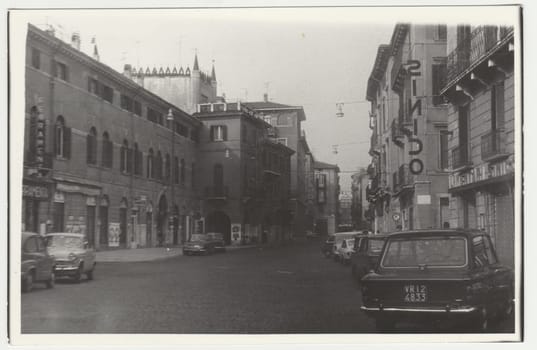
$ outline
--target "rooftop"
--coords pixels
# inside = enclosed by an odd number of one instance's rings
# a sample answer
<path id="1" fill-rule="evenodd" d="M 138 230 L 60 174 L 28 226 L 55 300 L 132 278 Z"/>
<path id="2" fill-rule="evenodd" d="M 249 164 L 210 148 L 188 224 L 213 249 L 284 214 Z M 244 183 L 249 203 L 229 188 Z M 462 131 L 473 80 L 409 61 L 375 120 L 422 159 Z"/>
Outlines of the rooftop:
<path id="1" fill-rule="evenodd" d="M 314 164 L 314 168 L 317 169 L 337 169 L 337 171 L 339 171 L 339 167 L 336 165 L 323 162 L 319 161 L 315 161 Z"/>

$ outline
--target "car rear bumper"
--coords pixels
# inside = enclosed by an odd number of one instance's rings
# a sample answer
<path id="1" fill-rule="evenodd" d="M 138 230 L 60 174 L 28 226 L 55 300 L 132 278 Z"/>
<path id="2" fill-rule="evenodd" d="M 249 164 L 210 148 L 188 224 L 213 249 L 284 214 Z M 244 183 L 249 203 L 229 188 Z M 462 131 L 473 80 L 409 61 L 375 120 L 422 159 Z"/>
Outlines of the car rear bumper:
<path id="1" fill-rule="evenodd" d="M 463 306 L 455 308 L 439 307 L 368 307 L 362 306 L 361 310 L 365 312 L 369 317 L 385 319 L 400 320 L 412 320 L 417 322 L 431 320 L 452 320 L 456 319 L 461 321 L 470 320 L 479 312 L 479 308 L 474 306 Z"/>

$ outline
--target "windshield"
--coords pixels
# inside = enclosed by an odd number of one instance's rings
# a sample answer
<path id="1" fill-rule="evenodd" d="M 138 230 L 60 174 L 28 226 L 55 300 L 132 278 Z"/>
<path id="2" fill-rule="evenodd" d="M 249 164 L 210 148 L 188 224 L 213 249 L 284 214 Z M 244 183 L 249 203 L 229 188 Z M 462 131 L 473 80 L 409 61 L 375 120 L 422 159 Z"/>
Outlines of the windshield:
<path id="1" fill-rule="evenodd" d="M 381 264 L 384 267 L 417 267 L 423 265 L 430 267 L 461 267 L 466 265 L 467 261 L 467 250 L 466 239 L 463 237 L 418 237 L 414 238 L 394 238 L 389 240 Z"/>
<path id="2" fill-rule="evenodd" d="M 57 248 L 78 249 L 84 249 L 84 241 L 82 237 L 64 236 L 47 236 L 47 247 L 53 249 Z"/>
<path id="3" fill-rule="evenodd" d="M 191 242 L 198 242 L 207 240 L 207 236 L 203 234 L 193 234 L 190 239 Z"/>
<path id="4" fill-rule="evenodd" d="M 384 240 L 372 239 L 370 241 L 370 248 L 369 250 L 374 253 L 380 253 L 382 249 L 384 244 Z"/>

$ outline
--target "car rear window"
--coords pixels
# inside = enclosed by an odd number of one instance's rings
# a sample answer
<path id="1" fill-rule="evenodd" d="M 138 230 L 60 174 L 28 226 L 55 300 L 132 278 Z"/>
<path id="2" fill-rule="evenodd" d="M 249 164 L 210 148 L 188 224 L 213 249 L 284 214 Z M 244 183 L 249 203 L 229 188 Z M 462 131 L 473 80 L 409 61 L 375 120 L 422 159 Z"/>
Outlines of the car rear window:
<path id="1" fill-rule="evenodd" d="M 409 268 L 422 266 L 433 267 L 462 267 L 467 265 L 467 249 L 466 238 L 458 236 L 455 237 L 424 237 L 402 238 L 395 238 L 389 239 L 382 259 L 381 266 L 389 268 Z"/>
<path id="2" fill-rule="evenodd" d="M 376 253 L 380 253 L 382 250 L 384 244 L 384 240 L 372 239 L 370 241 L 370 249 L 369 247 L 370 252 Z"/>

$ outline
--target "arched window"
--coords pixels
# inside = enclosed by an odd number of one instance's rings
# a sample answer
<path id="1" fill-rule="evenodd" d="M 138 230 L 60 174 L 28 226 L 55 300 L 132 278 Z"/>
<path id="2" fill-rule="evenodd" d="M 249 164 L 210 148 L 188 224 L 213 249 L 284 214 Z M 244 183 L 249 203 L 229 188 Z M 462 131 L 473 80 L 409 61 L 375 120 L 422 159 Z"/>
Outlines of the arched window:
<path id="1" fill-rule="evenodd" d="M 175 184 L 179 184 L 179 161 L 177 156 L 174 157 L 173 172 L 173 180 Z"/>
<path id="2" fill-rule="evenodd" d="M 96 164 L 97 162 L 97 132 L 95 128 L 96 127 L 92 127 L 89 132 L 87 136 L 87 163 L 90 164 Z"/>
<path id="3" fill-rule="evenodd" d="M 61 115 L 57 117 L 55 127 L 55 155 L 62 158 L 70 158 L 71 128 L 66 127 L 64 118 Z"/>
<path id="4" fill-rule="evenodd" d="M 133 156 L 134 165 L 133 169 L 135 175 L 142 175 L 142 171 L 143 167 L 142 168 L 143 156 L 141 151 L 140 151 L 137 143 L 134 143 Z"/>
<path id="5" fill-rule="evenodd" d="M 147 177 L 150 178 L 154 178 L 154 153 L 152 148 L 150 148 L 147 157 Z"/>
<path id="6" fill-rule="evenodd" d="M 161 151 L 160 153 L 160 149 L 157 153 L 155 165 L 155 174 L 157 179 L 161 180 L 162 178 L 163 173 L 162 169 L 163 161 Z"/>
<path id="7" fill-rule="evenodd" d="M 165 177 L 166 181 L 169 181 L 171 178 L 171 169 L 170 156 L 171 155 L 167 154 L 165 156 L 164 166 L 165 170 Z"/>
<path id="8" fill-rule="evenodd" d="M 120 171 L 123 172 L 128 172 L 129 158 L 129 153 L 128 141 L 124 139 L 120 152 Z"/>
<path id="9" fill-rule="evenodd" d="M 102 150 L 101 163 L 103 167 L 105 167 L 112 168 L 113 164 L 113 143 L 110 139 L 108 132 L 105 131 L 102 136 Z"/>

